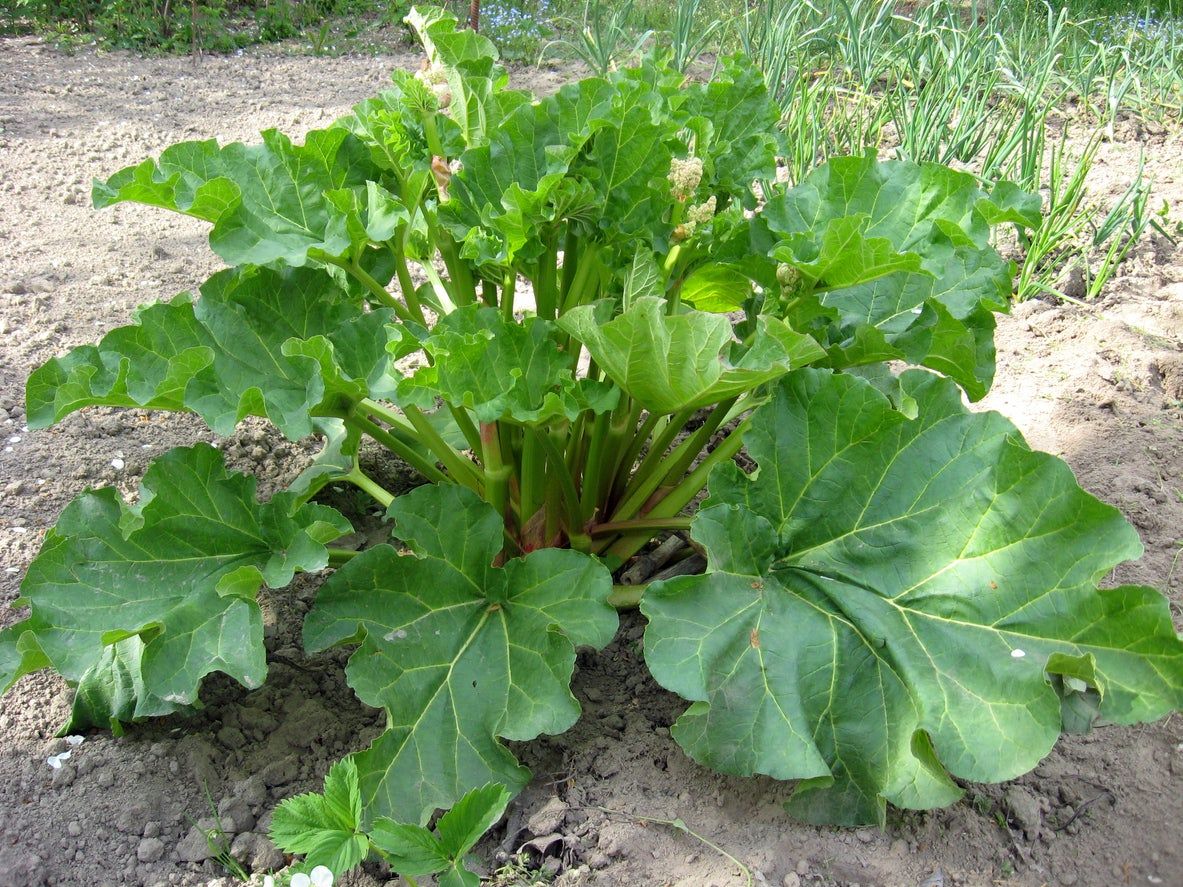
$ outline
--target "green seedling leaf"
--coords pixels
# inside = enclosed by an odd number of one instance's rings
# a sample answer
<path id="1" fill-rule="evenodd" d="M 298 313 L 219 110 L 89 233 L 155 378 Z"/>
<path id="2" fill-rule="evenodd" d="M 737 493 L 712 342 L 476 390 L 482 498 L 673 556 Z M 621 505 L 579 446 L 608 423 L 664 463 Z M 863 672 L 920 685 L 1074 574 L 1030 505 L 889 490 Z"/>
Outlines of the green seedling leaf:
<path id="1" fill-rule="evenodd" d="M 569 311 L 558 320 L 559 327 L 580 341 L 607 376 L 650 411 L 665 413 L 710 405 L 746 392 L 824 356 L 824 352 L 811 337 L 798 333 L 777 318 L 762 317 L 750 346 L 744 350 L 735 343 L 730 323 L 725 317 L 696 311 L 670 315 L 664 298 L 641 297 L 626 311 L 606 321 L 597 306 L 585 306 Z"/>
<path id="2" fill-rule="evenodd" d="M 605 382 L 573 378 L 570 355 L 563 353 L 554 323 L 531 317 L 520 323 L 506 321 L 497 309 L 469 305 L 441 319 L 424 345 L 435 361 L 399 383 L 399 401 L 430 408 L 438 395 L 451 405 L 470 409 L 481 423 L 507 419 L 522 423 L 536 423 L 559 417 L 574 420 L 583 410 L 598 413 L 615 408 L 620 391 Z"/>
<path id="3" fill-rule="evenodd" d="M 345 758 L 332 766 L 325 778 L 323 793 L 308 793 L 288 798 L 274 810 L 270 834 L 276 846 L 288 853 L 304 855 L 307 868 L 323 865 L 339 875 L 354 868 L 364 860 L 369 850 L 369 840 L 361 830 L 361 800 L 357 767 L 352 758 Z"/>
<path id="4" fill-rule="evenodd" d="M 165 150 L 157 161 L 148 160 L 118 172 L 105 182 L 94 181 L 93 198 L 96 208 L 131 201 L 169 209 L 214 223 L 210 236 L 211 249 L 230 264 L 282 262 L 297 267 L 326 256 L 338 259 L 356 256 L 371 234 L 381 234 L 405 209 L 378 185 L 381 170 L 372 162 L 370 147 L 342 127 L 309 132 L 304 145 L 294 145 L 286 136 L 272 129 L 262 133 L 263 144 L 250 146 L 234 143 L 221 147 L 214 140 L 181 143 Z"/>
<path id="5" fill-rule="evenodd" d="M 493 566 L 504 540 L 501 516 L 467 489 L 454 486 L 428 486 L 397 498 L 389 509 L 397 534 L 415 553 L 401 556 L 387 544 L 368 549 L 335 573 L 323 587 L 305 625 L 304 641 L 310 651 L 361 641 L 348 666 L 347 679 L 363 702 L 387 709 L 389 729 L 356 758 L 367 815 L 425 823 L 435 809 L 452 805 L 472 788 L 494 780 L 517 792 L 530 776 L 499 740 L 524 740 L 566 730 L 580 714 L 568 687 L 577 646 L 603 647 L 615 633 L 618 617 L 606 602 L 611 583 L 608 571 L 593 558 L 573 551 L 549 549 Z"/>
<path id="6" fill-rule="evenodd" d="M 1066 464 L 1027 448 L 1013 425 L 994 413 L 968 413 L 952 383 L 917 370 L 903 374 L 899 387 L 918 409 L 913 420 L 894 410 L 886 397 L 862 379 L 804 369 L 783 379 L 773 399 L 757 413 L 744 441 L 759 466 L 758 480 L 727 464 L 712 475 L 708 504 L 695 519 L 692 533 L 708 552 L 708 574 L 653 584 L 644 597 L 646 661 L 659 682 L 693 702 L 672 730 L 679 743 L 697 760 L 728 773 L 801 780 L 788 808 L 811 822 L 883 823 L 886 803 L 919 810 L 950 803 L 962 793 L 948 774 L 971 781 L 1009 780 L 1030 769 L 1049 751 L 1062 729 L 1061 700 L 1048 674 L 1090 679 L 1100 694 L 1100 715 L 1120 724 L 1152 720 L 1183 704 L 1183 648 L 1162 595 L 1134 585 L 1098 591 L 1096 583 L 1118 563 L 1141 553 L 1137 534 L 1117 511 L 1080 490 Z"/>
<path id="7" fill-rule="evenodd" d="M 417 824 L 397 822 L 385 817 L 379 817 L 370 830 L 370 838 L 376 848 L 388 856 L 392 868 L 401 875 L 415 877 L 445 871 L 451 863 L 439 840 L 430 830 Z"/>
<path id="8" fill-rule="evenodd" d="M 436 825 L 436 834 L 419 825 L 395 822 L 384 817 L 376 821 L 371 832 L 371 839 L 376 847 L 385 854 L 392 868 L 402 875 L 413 876 L 439 874 L 439 884 L 455 887 L 477 887 L 481 880 L 463 866 L 464 858 L 480 839 L 502 816 L 513 795 L 502 785 L 489 784 L 469 792 L 441 817 Z"/>
<path id="9" fill-rule="evenodd" d="M 405 336 L 389 308 L 363 312 L 360 304 L 323 271 L 308 269 L 275 270 L 247 267 L 217 273 L 201 289 L 201 299 L 194 304 L 187 295 L 140 311 L 136 324 L 112 331 L 96 346 L 82 346 L 34 371 L 27 384 L 29 426 L 42 428 L 85 406 L 100 405 L 195 411 L 219 434 L 229 434 L 244 415 L 268 416 L 290 439 L 300 439 L 312 431 L 312 414 L 321 409 L 344 408 L 364 396 L 389 397 L 395 385 L 391 367 L 399 348 L 388 348 Z"/>
<path id="10" fill-rule="evenodd" d="M 297 506 L 291 493 L 279 493 L 264 505 L 255 501 L 255 478 L 225 471 L 220 453 L 206 445 L 174 449 L 154 462 L 142 479 L 138 504 L 127 507 L 112 487 L 86 492 L 69 504 L 48 536 L 23 581 L 20 603 L 31 607 L 31 617 L 0 633 L 0 650 L 15 648 L 23 657 L 16 670 L 27 671 L 33 657 L 42 657 L 70 682 L 84 682 L 85 700 L 77 715 L 95 724 L 156 714 L 163 704 L 192 705 L 204 675 L 220 670 L 251 689 L 261 685 L 267 672 L 261 611 L 254 598 L 261 584 L 283 588 L 297 571 L 319 570 L 328 563 L 325 543 L 352 530 L 347 521 L 331 508 L 310 504 Z M 107 647 L 137 636 L 144 643 L 107 654 Z M 137 693 L 134 709 L 127 696 Z"/>

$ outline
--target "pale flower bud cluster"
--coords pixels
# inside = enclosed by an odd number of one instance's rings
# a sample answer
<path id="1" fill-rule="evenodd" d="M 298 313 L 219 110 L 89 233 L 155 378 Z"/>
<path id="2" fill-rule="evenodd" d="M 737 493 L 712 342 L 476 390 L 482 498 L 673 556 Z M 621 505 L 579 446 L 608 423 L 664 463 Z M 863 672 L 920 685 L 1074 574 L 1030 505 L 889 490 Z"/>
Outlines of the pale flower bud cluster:
<path id="1" fill-rule="evenodd" d="M 429 87 L 447 83 L 446 69 L 437 62 L 427 62 L 426 59 L 418 71 L 416 72 L 415 77 Z"/>
<path id="2" fill-rule="evenodd" d="M 794 290 L 800 283 L 802 279 L 802 274 L 798 269 L 783 263 L 777 266 L 776 276 L 779 284 L 786 290 Z"/>
<path id="3" fill-rule="evenodd" d="M 672 185 L 673 194 L 677 200 L 684 201 L 691 197 L 702 180 L 703 172 L 703 161 L 695 156 L 685 159 L 675 158 L 671 159 L 671 169 L 668 177 Z"/>
<path id="4" fill-rule="evenodd" d="M 451 90 L 447 80 L 447 73 L 444 67 L 437 62 L 426 63 L 414 76 L 431 89 L 441 109 L 446 108 L 450 105 L 452 98 Z"/>
<path id="5" fill-rule="evenodd" d="M 706 201 L 700 204 L 690 206 L 687 211 L 687 220 L 689 224 L 695 227 L 699 225 L 706 224 L 711 221 L 715 214 L 717 206 L 717 200 L 715 195 L 711 195 Z"/>
<path id="6" fill-rule="evenodd" d="M 688 207 L 686 214 L 686 221 L 676 227 L 673 235 L 675 240 L 684 241 L 693 235 L 698 226 L 709 223 L 715 215 L 717 204 L 717 198 L 713 195 L 702 203 Z"/>

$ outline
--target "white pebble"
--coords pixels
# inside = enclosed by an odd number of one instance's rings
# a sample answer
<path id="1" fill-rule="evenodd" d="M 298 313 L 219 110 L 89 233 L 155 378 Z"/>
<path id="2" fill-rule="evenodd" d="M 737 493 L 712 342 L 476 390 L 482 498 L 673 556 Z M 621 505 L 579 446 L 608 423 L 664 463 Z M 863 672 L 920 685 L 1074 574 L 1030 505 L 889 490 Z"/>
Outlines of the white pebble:
<path id="1" fill-rule="evenodd" d="M 14 435 L 10 437 L 8 442 L 11 444 L 15 444 L 20 442 L 22 438 L 18 435 Z"/>
<path id="2" fill-rule="evenodd" d="M 125 467 L 125 463 L 123 459 L 116 457 L 111 462 L 112 467 L 117 470 L 121 470 Z"/>

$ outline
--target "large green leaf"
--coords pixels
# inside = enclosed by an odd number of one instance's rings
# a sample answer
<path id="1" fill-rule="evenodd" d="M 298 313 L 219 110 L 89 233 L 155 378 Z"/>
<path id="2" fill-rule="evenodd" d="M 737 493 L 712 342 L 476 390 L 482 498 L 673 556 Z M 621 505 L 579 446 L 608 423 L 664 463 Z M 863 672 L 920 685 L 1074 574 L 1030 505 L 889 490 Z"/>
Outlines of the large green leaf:
<path id="1" fill-rule="evenodd" d="M 137 323 L 111 331 L 96 345 L 78 346 L 62 357 L 51 359 L 31 374 L 26 385 L 26 404 L 31 428 L 45 428 L 80 408 L 97 405 L 136 407 L 169 410 L 185 410 L 185 389 L 191 380 L 210 365 L 212 357 L 211 337 L 194 315 L 190 294 L 182 293 L 170 302 L 145 306 L 136 314 Z"/>
<path id="2" fill-rule="evenodd" d="M 1029 770 L 1049 751 L 1062 729 L 1061 699 L 1048 675 L 1088 679 L 1100 691 L 1100 716 L 1121 723 L 1151 720 L 1183 705 L 1183 646 L 1173 629 L 1166 600 L 1154 590 L 1131 586 L 1099 591 L 1095 585 L 1114 565 L 1141 552 L 1137 535 L 1117 511 L 1081 491 L 1067 466 L 1052 456 L 1029 450 L 1013 426 L 997 414 L 968 413 L 952 383 L 917 370 L 902 376 L 901 391 L 919 410 L 913 420 L 892 409 L 885 396 L 860 379 L 807 369 L 787 377 L 756 417 L 745 441 L 760 470 L 750 478 L 729 464 L 711 477 L 711 498 L 695 520 L 693 534 L 708 550 L 709 573 L 652 585 L 641 603 L 647 619 L 646 660 L 658 681 L 693 702 L 672 731 L 692 757 L 726 772 L 802 780 L 788 808 L 810 822 L 883 822 L 886 802 L 913 809 L 950 804 L 961 792 L 948 774 L 974 781 L 1004 781 Z"/>
<path id="3" fill-rule="evenodd" d="M 835 368 L 899 358 L 949 374 L 974 400 L 986 394 L 994 373 L 993 312 L 1007 310 L 1014 268 L 989 245 L 990 224 L 1024 218 L 1022 201 L 1013 187 L 1003 189 L 1003 205 L 994 202 L 971 176 L 935 164 L 879 163 L 871 155 L 833 159 L 809 175 L 800 185 L 770 200 L 754 224 L 756 244 L 769 247 L 774 258 L 796 269 L 805 280 L 791 292 L 786 316 L 801 329 L 803 315 L 830 329 L 825 341 Z"/>
<path id="4" fill-rule="evenodd" d="M 0 634 L 0 649 L 19 650 L 21 661 L 6 660 L 0 686 L 6 687 L 18 675 L 48 664 L 89 693 L 84 716 L 91 724 L 158 713 L 163 704 L 184 705 L 194 701 L 203 676 L 220 670 L 248 687 L 259 687 L 267 673 L 261 612 L 255 598 L 262 582 L 275 589 L 286 585 L 297 570 L 318 570 L 327 564 L 325 542 L 350 531 L 349 523 L 330 507 L 297 504 L 292 494 L 280 493 L 264 505 L 255 501 L 255 478 L 226 471 L 218 451 L 206 445 L 172 450 L 152 464 L 141 483 L 139 503 L 128 507 L 112 487 L 86 492 L 67 506 L 28 571 L 18 604 L 31 606 L 31 617 Z M 137 635 L 144 644 L 109 652 L 109 647 Z M 94 694 L 93 681 L 109 689 Z M 128 693 L 138 696 L 132 707 Z"/>
<path id="5" fill-rule="evenodd" d="M 558 320 L 559 326 L 582 343 L 605 374 L 651 412 L 668 413 L 713 404 L 741 394 L 826 355 L 813 339 L 792 329 L 775 318 L 761 317 L 750 346 L 742 350 L 734 340 L 731 325 L 725 316 L 693 311 L 667 315 L 667 301 L 657 297 L 640 297 L 624 312 L 607 321 L 597 306 L 585 306 L 568 311 Z"/>
<path id="6" fill-rule="evenodd" d="M 425 823 L 435 809 L 450 806 L 472 788 L 495 780 L 516 792 L 530 775 L 499 740 L 523 740 L 566 730 L 578 717 L 579 707 L 568 688 L 578 644 L 600 648 L 612 638 L 617 624 L 615 612 L 606 602 L 611 580 L 607 571 L 597 560 L 570 550 L 544 549 L 496 568 L 494 562 L 504 541 L 502 521 L 492 507 L 461 487 L 430 485 L 396 499 L 390 509 L 396 532 L 416 553 L 402 556 L 386 544 L 371 548 L 336 572 L 322 589 L 305 625 L 304 642 L 311 651 L 360 640 L 347 669 L 348 680 L 364 703 L 387 708 L 389 729 L 356 758 L 368 815 Z"/>
<path id="7" fill-rule="evenodd" d="M 435 361 L 399 384 L 399 400 L 431 408 L 437 395 L 450 404 L 470 409 L 481 423 L 503 418 L 532 424 L 560 416 L 573 421 L 582 411 L 602 412 L 615 408 L 620 392 L 608 383 L 573 378 L 570 356 L 562 352 L 554 323 L 531 317 L 520 323 L 506 321 L 496 308 L 470 306 L 443 317 L 423 345 Z"/>
<path id="8" fill-rule="evenodd" d="M 388 308 L 362 313 L 361 304 L 338 286 L 325 272 L 313 269 L 274 270 L 248 267 L 216 273 L 202 288 L 202 298 L 193 304 L 187 295 L 140 311 L 136 324 L 112 331 L 96 346 L 82 346 L 34 371 L 27 384 L 28 413 L 31 427 L 45 427 L 80 408 L 97 405 L 195 410 L 219 434 L 230 434 L 237 422 L 246 415 L 268 416 L 291 440 L 309 435 L 314 411 L 347 405 L 364 396 L 387 397 L 395 391 L 388 343 L 401 341 L 403 335 Z"/>
<path id="9" fill-rule="evenodd" d="M 404 210 L 396 199 L 374 184 L 381 176 L 367 145 L 341 127 L 309 132 L 304 145 L 297 146 L 275 129 L 262 133 L 262 145 L 234 143 L 221 147 L 213 140 L 181 143 L 165 150 L 158 161 L 149 160 L 116 173 L 105 182 L 95 181 L 92 195 L 97 208 L 131 200 L 172 210 L 215 223 L 210 235 L 211 248 L 229 264 L 282 262 L 298 267 L 325 255 L 339 259 L 357 254 L 367 240 L 379 237 Z M 349 197 L 331 192 L 354 191 Z"/>

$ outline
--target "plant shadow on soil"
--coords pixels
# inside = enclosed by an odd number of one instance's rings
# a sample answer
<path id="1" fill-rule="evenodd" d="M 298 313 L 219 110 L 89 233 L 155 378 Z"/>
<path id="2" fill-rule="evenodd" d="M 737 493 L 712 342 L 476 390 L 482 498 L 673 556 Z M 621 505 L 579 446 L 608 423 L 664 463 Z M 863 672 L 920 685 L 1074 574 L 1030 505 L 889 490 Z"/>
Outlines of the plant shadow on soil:
<path id="1" fill-rule="evenodd" d="M 780 808 L 791 787 L 771 780 L 724 778 L 688 760 L 668 734 L 684 703 L 653 684 L 641 662 L 642 618 L 631 613 L 613 644 L 599 654 L 580 653 L 573 688 L 585 715 L 569 733 L 512 746 L 535 777 L 479 851 L 489 869 L 526 844 L 529 857 L 565 885 L 670 884 L 729 887 L 746 883 L 732 863 L 686 834 L 636 818 L 678 818 L 776 885 L 1183 884 L 1178 822 L 1183 822 L 1183 718 L 1131 729 L 1104 727 L 1085 737 L 1066 737 L 1034 773 L 1002 786 L 967 786 L 966 800 L 942 812 L 890 814 L 888 829 L 847 831 L 795 825 Z M 199 224 L 134 207 L 98 215 L 84 206 L 85 181 L 188 136 L 248 138 L 261 127 L 282 125 L 293 133 L 321 124 L 380 87 L 386 69 L 410 59 L 292 59 L 249 54 L 234 60 L 139 59 L 119 54 L 63 57 L 31 41 L 0 42 L 9 76 L 0 86 L 0 190 L 6 192 L 0 232 L 11 244 L 0 278 L 0 425 L 20 442 L 0 457 L 0 559 L 0 600 L 10 601 L 46 527 L 81 488 L 112 482 L 130 494 L 152 455 L 210 436 L 194 418 L 92 409 L 44 432 L 23 432 L 22 382 L 32 366 L 127 320 L 134 305 L 193 287 L 215 268 Z M 367 744 L 383 727 L 380 713 L 360 705 L 343 679 L 348 650 L 305 658 L 298 632 L 320 579 L 305 575 L 286 591 L 264 593 L 271 678 L 252 693 L 217 675 L 203 689 L 204 711 L 133 726 L 122 739 L 92 733 L 59 771 L 44 761 L 65 746 L 51 737 L 68 712 L 69 692 L 58 678 L 27 676 L 0 703 L 0 882 L 6 885 L 230 885 L 194 826 L 220 820 L 228 845 L 258 870 L 281 862 L 261 838 L 277 800 L 317 787 L 332 761 Z M 984 405 L 1009 415 L 1037 447 L 1066 457 L 1086 487 L 1130 515 L 1147 544 L 1147 556 L 1115 577 L 1164 587 L 1179 610 L 1181 569 L 1172 574 L 1183 525 L 1183 353 L 1183 253 L 1167 244 L 1140 247 L 1095 312 L 1030 301 L 999 323 L 999 381 Z M 248 421 L 221 445 L 231 467 L 255 474 L 266 496 L 295 476 L 315 448 L 284 441 L 263 423 Z M 1139 135 L 1104 146 L 1109 188 L 1119 194 L 1137 158 Z M 1183 144 L 1175 137 L 1154 147 L 1167 201 L 1183 208 L 1183 185 L 1172 178 L 1183 157 Z M 375 867 L 343 883 L 368 886 L 392 881 L 392 875 Z M 542 90 L 562 80 L 554 72 L 540 75 Z"/>

